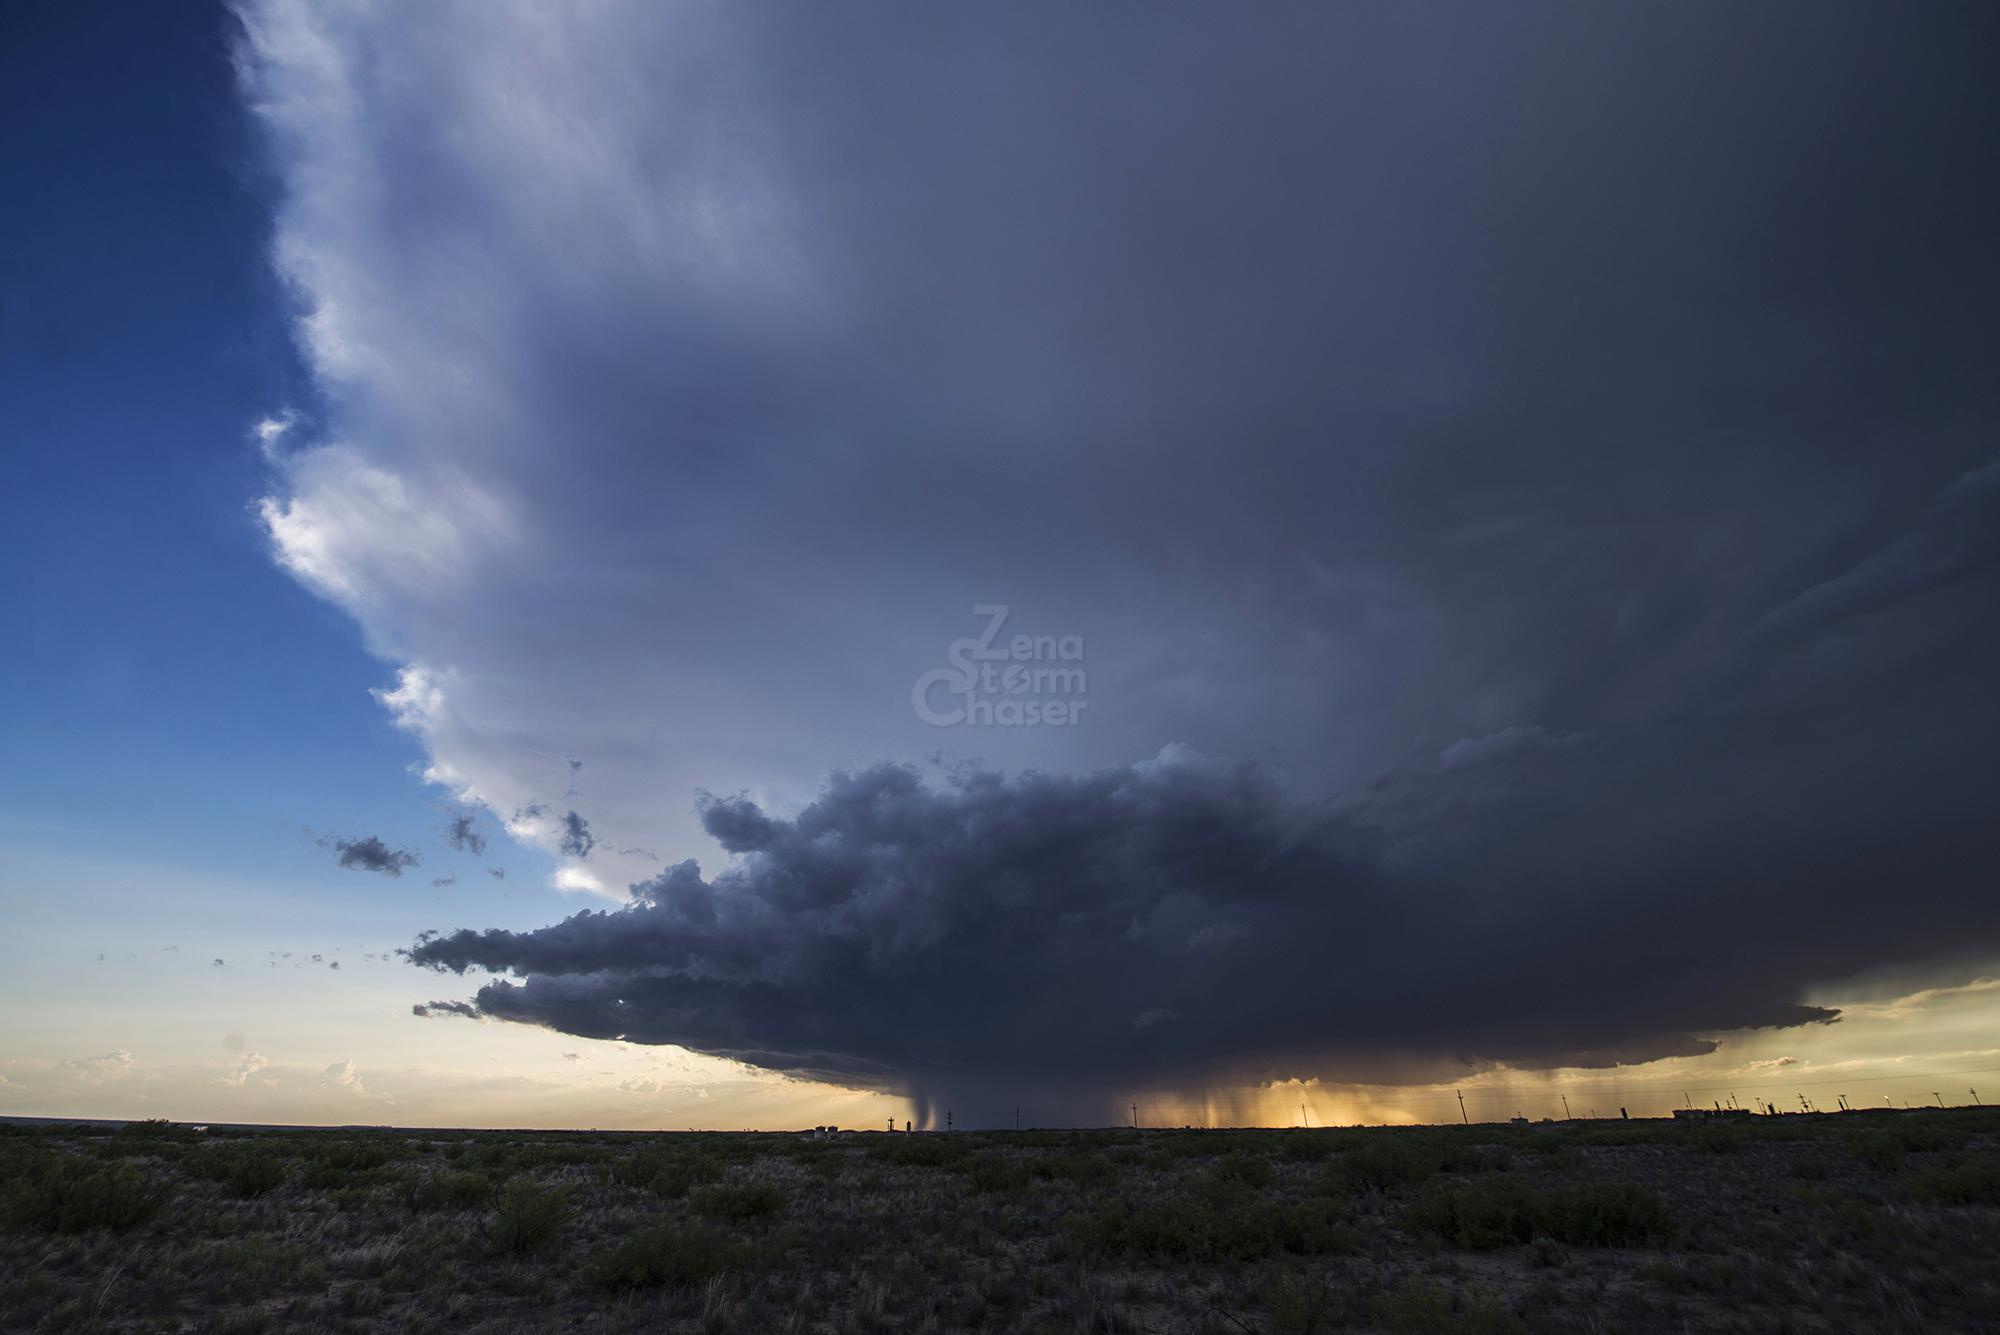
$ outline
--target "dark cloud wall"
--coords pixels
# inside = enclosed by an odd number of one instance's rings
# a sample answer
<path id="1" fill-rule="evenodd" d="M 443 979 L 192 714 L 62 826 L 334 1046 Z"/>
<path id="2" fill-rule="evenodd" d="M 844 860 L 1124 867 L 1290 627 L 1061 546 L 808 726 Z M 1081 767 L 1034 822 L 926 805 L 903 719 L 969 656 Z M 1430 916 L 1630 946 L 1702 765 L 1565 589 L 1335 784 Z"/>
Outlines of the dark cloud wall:
<path id="1" fill-rule="evenodd" d="M 630 908 L 580 914 L 538 932 L 460 931 L 418 942 L 412 958 L 434 968 L 512 973 L 477 990 L 476 1012 L 592 1037 L 685 1045 L 765 1067 L 908 1093 L 921 1105 L 999 1123 L 1024 1098 L 1078 1119 L 1105 1116 L 1123 1090 L 1303 1077 L 1398 1081 L 1486 1066 L 1606 1065 L 1711 1051 L 1727 1031 L 1835 1020 L 1798 1000 L 1811 983 L 1887 963 L 1948 960 L 1991 949 L 2000 933 L 1989 877 L 2000 850 L 1984 775 L 2000 737 L 1992 712 L 1968 709 L 2000 657 L 2000 631 L 1973 610 L 2000 589 L 1992 569 L 1942 590 L 1945 608 L 1907 599 L 1871 610 L 1817 595 L 1789 615 L 1786 640 L 1754 627 L 1667 712 L 1614 738 L 1507 734 L 1457 743 L 1331 801 L 1301 802 L 1267 771 L 1169 750 L 1151 762 L 1078 776 L 965 770 L 931 780 L 893 764 L 835 776 L 817 802 L 785 820 L 741 797 L 707 798 L 702 822 L 738 862 L 710 879 L 688 860 L 635 887 Z M 1939 540 L 1919 530 L 1855 566 L 1859 580 Z M 1956 489 L 1929 522 L 1957 525 Z M 1940 616 L 1952 633 L 1920 633 Z"/>
<path id="2" fill-rule="evenodd" d="M 1990 63 L 2000 16 L 1990 5 L 1302 6 L 1271 13 L 1050 4 L 914 10 L 712 6 L 325 11 L 274 1 L 249 6 L 244 78 L 290 192 L 276 231 L 336 443 L 290 458 L 265 516 L 280 559 L 410 672 L 385 698 L 449 781 L 612 892 L 677 860 L 637 906 L 523 934 L 447 934 L 419 948 L 425 962 L 515 971 L 480 992 L 481 1013 L 735 1053 L 753 1062 L 981 1102 L 991 1081 L 1085 1098 L 1091 1082 L 1399 1072 L 1691 1050 L 1731 1025 L 1793 1022 L 1809 985 L 1876 962 L 1931 962 L 2000 945 L 1981 892 L 1994 719 L 2000 208 Z M 1086 726 L 949 733 L 912 716 L 909 685 L 992 600 L 1014 605 L 1018 628 L 1088 641 Z M 589 756 L 589 822 L 529 805 L 572 779 L 565 757 Z M 961 782 L 911 786 L 905 766 L 939 751 Z M 1133 767 L 1171 742 L 1228 763 Z"/>

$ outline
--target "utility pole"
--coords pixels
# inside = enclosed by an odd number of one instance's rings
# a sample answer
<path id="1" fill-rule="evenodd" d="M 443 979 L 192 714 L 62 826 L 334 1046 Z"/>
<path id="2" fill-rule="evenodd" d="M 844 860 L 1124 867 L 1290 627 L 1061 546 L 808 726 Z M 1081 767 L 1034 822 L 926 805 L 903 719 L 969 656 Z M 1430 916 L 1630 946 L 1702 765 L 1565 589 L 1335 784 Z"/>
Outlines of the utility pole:
<path id="1" fill-rule="evenodd" d="M 947 1110 L 947 1130 L 948 1134 L 953 1129 L 952 1118 L 952 1111 L 949 1107 Z"/>
<path id="2" fill-rule="evenodd" d="M 1461 1108 L 1462 1122 L 1469 1126 L 1469 1116 L 1467 1116 L 1462 1091 L 1455 1091 Z"/>
<path id="3" fill-rule="evenodd" d="M 1020 1131 L 1020 1108 L 1017 1106 L 1014 1119 L 1016 1132 Z"/>
<path id="4" fill-rule="evenodd" d="M 1560 1095 L 1565 1111 L 1565 1120 L 1573 1120 L 1569 1105 L 1568 1106 L 1566 1095 Z"/>
<path id="5" fill-rule="evenodd" d="M 1934 1098 L 1937 1099 L 1938 1105 L 1941 1109 L 1945 1106 L 1942 1101 L 1941 1093 L 1937 1092 L 1934 1092 Z"/>
<path id="6" fill-rule="evenodd" d="M 1691 1109 L 1692 1105 L 1691 1098 L 1687 1091 L 1684 1090 L 1684 1107 Z"/>
<path id="7" fill-rule="evenodd" d="M 1302 1102 L 1300 1106 L 1302 1122 L 1302 1127 L 1310 1128 L 1309 1117 L 1305 1103 Z"/>
<path id="8" fill-rule="evenodd" d="M 1980 1101 L 1975 1088 L 1969 1088 L 1968 1091 L 1974 1106 L 1983 1106 Z"/>
<path id="9" fill-rule="evenodd" d="M 1135 1101 L 1131 1106 L 1132 1123 L 1134 1130 L 1138 1129 L 1138 1117 L 1136 1103 Z"/>

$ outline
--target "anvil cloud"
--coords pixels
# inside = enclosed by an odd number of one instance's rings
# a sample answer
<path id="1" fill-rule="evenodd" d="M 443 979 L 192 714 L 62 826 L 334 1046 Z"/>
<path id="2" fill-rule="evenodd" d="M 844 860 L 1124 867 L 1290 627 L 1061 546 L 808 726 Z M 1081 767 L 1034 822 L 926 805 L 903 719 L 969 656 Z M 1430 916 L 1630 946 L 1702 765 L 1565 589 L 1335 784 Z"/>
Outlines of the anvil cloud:
<path id="1" fill-rule="evenodd" d="M 2000 290 L 1989 13 L 1975 7 L 1305 7 L 1273 12 L 1045 5 L 905 10 L 677 3 L 373 6 L 263 0 L 245 5 L 240 74 L 286 191 L 273 238 L 318 390 L 277 439 L 262 518 L 281 566 L 348 613 L 396 675 L 380 698 L 427 749 L 432 777 L 559 861 L 558 884 L 630 903 L 534 932 L 451 931 L 417 945 L 420 962 L 514 973 L 442 1008 L 723 1053 L 772 1068 L 980 1103 L 1025 1086 L 1084 1101 L 1108 1081 L 1422 1075 L 1471 1064 L 1609 1061 L 1696 1050 L 1732 1028 L 1810 1022 L 1806 988 L 1875 965 L 1943 966 L 1997 947 L 1986 765 L 2000 750 L 2000 492 L 1990 351 Z M 937 729 L 910 708 L 910 687 L 995 602 L 1027 633 L 1081 638 L 1090 707 L 1076 727 Z"/>

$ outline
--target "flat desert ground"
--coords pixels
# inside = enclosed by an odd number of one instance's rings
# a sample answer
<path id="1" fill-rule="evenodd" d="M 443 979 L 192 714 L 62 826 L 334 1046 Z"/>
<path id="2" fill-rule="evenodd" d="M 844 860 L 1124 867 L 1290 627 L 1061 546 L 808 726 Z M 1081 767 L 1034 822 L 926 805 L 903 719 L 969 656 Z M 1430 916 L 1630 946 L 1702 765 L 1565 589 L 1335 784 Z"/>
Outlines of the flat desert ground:
<path id="1" fill-rule="evenodd" d="M 1971 1108 L 1766 1116 L 1702 1125 L 1649 1121 L 1304 1130 L 1127 1130 L 922 1133 L 626 1133 L 205 1129 L 162 1123 L 0 1127 L 0 1329 L 11 1331 L 336 1331 L 1063 1332 L 1413 1332 L 2000 1331 L 2000 1110 Z"/>

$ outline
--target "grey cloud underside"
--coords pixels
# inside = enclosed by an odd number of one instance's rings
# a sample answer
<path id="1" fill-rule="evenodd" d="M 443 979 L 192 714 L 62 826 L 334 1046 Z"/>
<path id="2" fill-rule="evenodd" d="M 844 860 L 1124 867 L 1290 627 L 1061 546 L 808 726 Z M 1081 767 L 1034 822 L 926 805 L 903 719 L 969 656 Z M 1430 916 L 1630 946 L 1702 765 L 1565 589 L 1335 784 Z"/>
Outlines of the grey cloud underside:
<path id="1" fill-rule="evenodd" d="M 479 813 L 477 809 L 453 812 L 446 827 L 445 837 L 448 846 L 457 851 L 466 852 L 476 857 L 484 854 L 487 846 L 487 836 L 476 828 Z"/>
<path id="2" fill-rule="evenodd" d="M 1604 1065 L 1710 1051 L 1723 1031 L 1835 1019 L 1798 1001 L 1807 984 L 1887 961 L 1948 959 L 2000 941 L 2000 912 L 1986 886 L 1996 847 L 1982 781 L 2000 730 L 1965 707 L 2000 660 L 2000 635 L 1971 608 L 2000 590 L 1991 568 L 1953 588 L 1956 633 L 1937 640 L 1908 633 L 1937 613 L 1920 599 L 1860 614 L 1830 605 L 1781 644 L 1747 627 L 1729 652 L 1688 677 L 1675 707 L 1611 740 L 1498 736 L 1398 766 L 1361 792 L 1303 804 L 1265 770 L 1170 752 L 1151 762 L 1075 776 L 960 771 L 932 783 L 894 764 L 836 776 L 815 804 L 784 820 L 740 796 L 704 799 L 704 828 L 740 862 L 709 880 L 688 860 L 635 887 L 630 908 L 579 914 L 538 932 L 462 931 L 419 941 L 411 957 L 435 968 L 513 973 L 478 989 L 476 1012 L 593 1037 L 685 1045 L 759 1066 L 902 1092 L 995 1118 L 1024 1095 L 1077 1107 L 1118 1088 L 1308 1076 L 1347 1080 L 1423 1078 L 1483 1064 Z"/>
<path id="3" fill-rule="evenodd" d="M 377 836 L 369 836 L 359 839 L 334 841 L 338 865 L 347 869 L 377 873 L 393 877 L 400 877 L 405 869 L 418 865 L 420 859 L 418 853 L 405 849 L 392 849 Z"/>
<path id="4" fill-rule="evenodd" d="M 615 885 L 719 842 L 742 862 L 705 879 L 682 863 L 635 905 L 524 933 L 451 933 L 416 948 L 426 963 L 515 971 L 479 991 L 476 1013 L 733 1054 L 761 1065 L 926 1092 L 1303 1073 L 1421 1077 L 1468 1061 L 1603 1061 L 1698 1048 L 1727 1027 L 1798 1022 L 1807 986 L 1867 965 L 1995 952 L 1987 765 L 2000 750 L 1994 337 L 2000 285 L 1993 6 L 1304 6 L 1268 13 L 1036 4 L 942 8 L 429 5 L 332 10 L 303 37 L 273 0 L 247 74 L 293 193 L 278 226 L 290 278 L 326 328 L 332 452 L 290 474 L 313 585 L 349 608 L 384 655 L 432 668 L 447 703 L 422 734 L 438 765 Z M 987 599 L 1014 605 L 1018 629 L 1086 637 L 1090 711 L 1082 728 L 939 732 L 912 717 L 907 689 Z M 566 756 L 589 756 L 588 830 L 525 805 L 567 779 Z M 1130 765 L 1171 740 L 1271 769 Z M 991 762 L 923 787 L 894 765 L 942 750 Z"/>
<path id="5" fill-rule="evenodd" d="M 576 811 L 572 810 L 565 814 L 559 824 L 558 848 L 562 853 L 580 860 L 587 858 L 596 844 L 595 837 L 590 833 L 587 822 Z"/>

